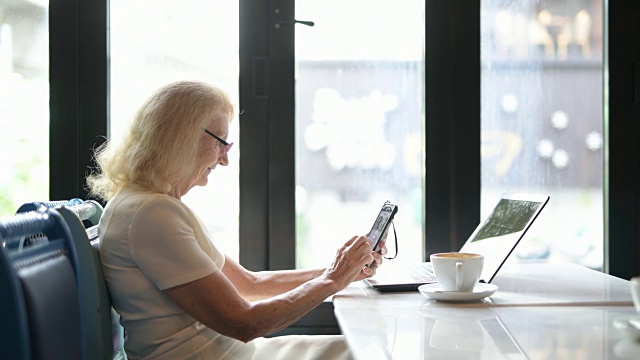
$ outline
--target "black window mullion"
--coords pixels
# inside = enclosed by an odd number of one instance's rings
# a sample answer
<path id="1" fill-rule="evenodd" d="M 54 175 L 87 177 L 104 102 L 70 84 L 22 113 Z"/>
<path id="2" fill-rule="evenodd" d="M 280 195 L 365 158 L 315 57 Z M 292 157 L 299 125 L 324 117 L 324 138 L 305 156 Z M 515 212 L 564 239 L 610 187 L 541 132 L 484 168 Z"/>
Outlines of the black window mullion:
<path id="1" fill-rule="evenodd" d="M 240 1 L 240 107 L 242 112 L 240 116 L 241 149 L 240 172 L 240 260 L 243 265 L 254 270 L 277 269 L 295 268 L 295 192 L 294 91 L 294 62 L 293 49 L 294 31 L 293 24 L 277 24 L 280 20 L 293 19 L 294 13 L 293 0 L 273 0 L 268 2 Z"/>
<path id="2" fill-rule="evenodd" d="M 84 178 L 92 166 L 92 150 L 104 141 L 108 127 L 108 1 L 99 0 L 77 1 L 52 1 L 49 7 L 50 67 L 50 142 L 49 147 L 50 169 L 50 200 L 68 199 L 73 197 L 88 198 Z"/>
<path id="3" fill-rule="evenodd" d="M 432 253 L 458 250 L 477 226 L 480 216 L 480 1 L 455 1 L 439 0 L 426 2 L 425 18 L 426 28 L 425 52 L 426 70 L 426 133 L 425 142 L 426 148 L 425 203 L 425 260 Z"/>
<path id="4" fill-rule="evenodd" d="M 270 97 L 269 90 L 269 32 L 267 28 L 269 21 L 269 2 L 242 0 L 240 4 L 239 34 L 240 44 L 239 50 L 240 72 L 239 87 L 240 95 L 239 114 L 240 128 L 240 227 L 239 232 L 240 244 L 240 262 L 246 267 L 253 270 L 265 270 L 270 268 L 268 253 L 269 247 L 269 153 L 268 120 Z"/>
<path id="5" fill-rule="evenodd" d="M 295 140 L 294 126 L 295 118 L 294 46 L 295 26 L 291 21 L 295 18 L 294 0 L 273 0 L 271 4 L 270 15 L 271 24 L 267 24 L 271 35 L 269 40 L 270 64 L 270 80 L 269 87 L 270 99 L 268 120 L 269 156 L 269 258 L 271 269 L 290 269 L 295 268 Z"/>
<path id="6" fill-rule="evenodd" d="M 609 121 L 604 131 L 608 131 L 606 148 L 609 167 L 605 171 L 605 271 L 615 276 L 628 279 L 633 276 L 640 275 L 640 160 L 640 144 L 637 140 L 640 129 L 640 56 L 640 2 L 608 1 L 608 13 L 604 33 L 608 34 L 606 44 L 606 58 L 608 74 L 608 82 L 603 84 L 608 87 L 608 113 L 604 114 Z"/>

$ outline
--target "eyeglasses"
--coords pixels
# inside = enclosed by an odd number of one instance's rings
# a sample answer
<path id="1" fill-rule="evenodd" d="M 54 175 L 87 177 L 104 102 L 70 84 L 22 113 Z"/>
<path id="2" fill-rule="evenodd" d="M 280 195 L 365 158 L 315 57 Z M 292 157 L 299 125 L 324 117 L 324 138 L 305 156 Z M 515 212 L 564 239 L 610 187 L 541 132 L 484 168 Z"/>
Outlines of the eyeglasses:
<path id="1" fill-rule="evenodd" d="M 231 148 L 233 144 L 234 143 L 228 143 L 222 139 L 206 129 L 203 129 L 205 132 L 214 138 L 218 141 L 224 146 L 223 149 L 224 153 L 228 153 L 228 152 Z"/>

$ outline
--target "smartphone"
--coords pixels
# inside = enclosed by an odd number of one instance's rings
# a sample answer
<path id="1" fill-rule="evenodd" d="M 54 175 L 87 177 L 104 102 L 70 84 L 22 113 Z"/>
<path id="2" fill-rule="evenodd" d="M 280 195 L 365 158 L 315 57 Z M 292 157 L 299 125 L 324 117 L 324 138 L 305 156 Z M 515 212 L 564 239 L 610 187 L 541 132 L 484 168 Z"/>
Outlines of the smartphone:
<path id="1" fill-rule="evenodd" d="M 368 235 L 368 238 L 371 240 L 372 246 L 374 252 L 379 250 L 380 241 L 385 232 L 388 228 L 390 224 L 398 210 L 398 206 L 386 201 L 383 205 Z"/>

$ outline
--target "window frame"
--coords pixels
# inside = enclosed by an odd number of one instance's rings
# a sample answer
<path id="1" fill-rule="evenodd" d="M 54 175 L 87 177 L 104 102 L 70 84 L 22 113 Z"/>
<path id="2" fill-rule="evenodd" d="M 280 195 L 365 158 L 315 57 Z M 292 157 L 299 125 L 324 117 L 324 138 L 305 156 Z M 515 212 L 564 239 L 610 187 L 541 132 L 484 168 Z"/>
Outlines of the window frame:
<path id="1" fill-rule="evenodd" d="M 425 261 L 431 253 L 451 251 L 458 251 L 476 227 L 480 219 L 480 164 L 480 1 L 446 1 L 429 1 L 425 2 L 426 44 L 426 93 L 426 127 L 425 223 Z"/>
<path id="2" fill-rule="evenodd" d="M 50 127 L 49 159 L 50 163 L 50 200 L 58 200 L 76 198 L 88 199 L 88 191 L 85 184 L 85 176 L 95 167 L 92 150 L 101 145 L 109 134 L 109 41 L 108 36 L 109 0 L 71 0 L 69 1 L 51 1 L 49 5 Z"/>
<path id="3" fill-rule="evenodd" d="M 640 133 L 640 122 L 630 119 L 640 119 L 640 2 L 605 1 L 605 30 L 608 34 L 605 38 L 605 73 L 603 83 L 605 90 L 605 105 L 608 101 L 608 112 L 606 105 L 604 110 L 605 132 L 605 158 L 608 163 L 605 167 L 605 177 L 604 181 L 605 195 L 604 272 L 619 277 L 626 279 L 640 274 L 640 161 L 640 145 L 636 135 Z"/>
<path id="4" fill-rule="evenodd" d="M 240 1 L 240 133 L 241 138 L 240 191 L 240 262 L 251 270 L 291 269 L 295 267 L 295 233 L 294 110 L 294 61 L 293 57 L 294 35 L 294 25 L 277 25 L 280 20 L 293 19 L 295 13 L 292 0 L 275 0 L 256 3 L 247 1 Z"/>
<path id="5" fill-rule="evenodd" d="M 294 0 L 275 0 L 260 2 L 240 0 L 240 135 L 242 139 L 240 171 L 240 260 L 251 270 L 291 268 L 295 265 L 295 245 L 294 72 L 293 47 L 294 25 L 282 25 L 276 30 L 275 21 L 294 19 Z M 458 248 L 478 223 L 480 202 L 480 135 L 479 2 L 468 0 L 435 0 L 426 2 L 426 109 L 425 246 L 425 254 Z M 51 2 L 49 8 L 50 38 L 50 198 L 54 200 L 76 197 L 88 198 L 84 177 L 93 167 L 92 150 L 103 142 L 109 128 L 109 83 L 108 0 Z M 625 279 L 640 273 L 640 165 L 637 161 L 640 145 L 633 136 L 640 132 L 640 123 L 627 120 L 640 118 L 640 26 L 640 4 L 633 2 L 605 2 L 605 24 L 616 24 L 608 29 L 605 60 L 608 70 L 603 80 L 609 108 L 605 115 L 605 210 L 605 272 Z"/>
<path id="6" fill-rule="evenodd" d="M 295 30 L 294 25 L 275 26 L 278 21 L 289 20 L 295 17 L 294 0 L 274 0 L 260 6 L 241 2 L 241 23 L 262 24 L 255 27 L 241 28 L 241 106 L 244 111 L 241 115 L 241 124 L 252 124 L 241 128 L 242 147 L 240 224 L 241 232 L 241 262 L 250 268 L 262 270 L 295 268 L 295 109 L 294 50 Z M 479 3 L 435 1 L 426 3 L 426 21 L 433 25 L 426 28 L 427 53 L 447 54 L 447 56 L 427 57 L 427 68 L 438 68 L 437 76 L 426 77 L 426 167 L 424 211 L 430 225 L 425 227 L 425 239 L 439 239 L 425 242 L 423 260 L 431 253 L 459 249 L 476 226 L 479 218 L 480 206 L 480 68 L 468 59 L 480 60 Z M 469 128 L 464 134 L 456 134 L 454 129 Z M 266 93 L 255 94 L 255 89 L 267 88 Z M 267 71 L 261 70 L 260 61 L 265 61 Z M 248 112 L 255 106 L 264 112 Z M 452 63 L 451 58 L 461 59 Z M 258 18 L 265 13 L 267 18 Z"/>

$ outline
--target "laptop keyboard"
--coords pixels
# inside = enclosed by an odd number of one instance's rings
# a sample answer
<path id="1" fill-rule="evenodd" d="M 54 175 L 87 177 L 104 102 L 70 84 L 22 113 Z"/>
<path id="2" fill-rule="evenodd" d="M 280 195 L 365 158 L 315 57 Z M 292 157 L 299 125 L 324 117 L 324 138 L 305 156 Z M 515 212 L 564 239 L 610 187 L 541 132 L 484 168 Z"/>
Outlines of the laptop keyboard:
<path id="1" fill-rule="evenodd" d="M 408 266 L 409 275 L 417 282 L 435 282 L 435 276 L 431 267 L 424 264 L 417 264 L 415 265 Z"/>

